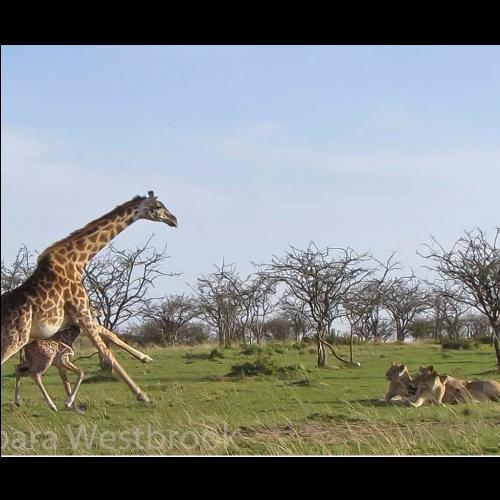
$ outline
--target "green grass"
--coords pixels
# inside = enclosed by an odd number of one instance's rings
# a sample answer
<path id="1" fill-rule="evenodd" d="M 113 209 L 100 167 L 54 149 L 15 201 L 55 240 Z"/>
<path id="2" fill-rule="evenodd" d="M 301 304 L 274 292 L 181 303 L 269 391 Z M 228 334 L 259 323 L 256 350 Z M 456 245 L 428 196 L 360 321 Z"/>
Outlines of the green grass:
<path id="1" fill-rule="evenodd" d="M 296 349 L 289 345 L 266 348 L 265 355 L 272 358 L 272 375 L 230 377 L 232 367 L 258 361 L 261 352 L 243 354 L 239 348 L 214 351 L 213 345 L 190 348 L 147 349 L 155 362 L 142 365 L 118 350 L 117 356 L 133 379 L 148 393 L 153 402 L 147 407 L 136 401 L 124 383 L 104 379 L 82 384 L 77 400 L 86 413 L 81 416 L 64 408 L 64 392 L 55 369 L 51 368 L 44 377 L 45 386 L 60 410 L 55 413 L 47 407 L 33 381 L 25 378 L 22 382 L 22 407 L 13 404 L 14 379 L 11 375 L 15 359 L 2 366 L 2 454 L 177 454 L 386 454 L 498 454 L 500 439 L 500 403 L 465 404 L 416 408 L 388 406 L 379 401 L 388 387 L 384 375 L 391 360 L 405 362 L 413 373 L 421 365 L 433 364 L 439 372 L 462 378 L 500 379 L 500 375 L 494 370 L 495 359 L 492 347 L 484 345 L 472 350 L 443 350 L 437 345 L 364 344 L 355 347 L 355 357 L 363 365 L 359 368 L 343 368 L 330 356 L 328 369 L 316 369 L 314 354 L 307 349 Z M 96 373 L 96 357 L 77 361 L 89 377 Z M 75 439 L 78 433 L 87 435 L 88 441 Z M 346 355 L 348 347 L 339 346 L 341 353 Z"/>

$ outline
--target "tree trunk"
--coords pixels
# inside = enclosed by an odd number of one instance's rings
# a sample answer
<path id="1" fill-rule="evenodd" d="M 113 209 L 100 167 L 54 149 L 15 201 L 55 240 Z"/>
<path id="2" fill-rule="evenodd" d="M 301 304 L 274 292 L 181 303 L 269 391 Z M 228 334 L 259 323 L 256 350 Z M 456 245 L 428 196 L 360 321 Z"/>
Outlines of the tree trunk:
<path id="1" fill-rule="evenodd" d="M 353 363 L 353 329 L 351 324 L 350 339 L 350 362 Z"/>
<path id="2" fill-rule="evenodd" d="M 493 328 L 493 343 L 496 355 L 497 361 L 497 366 L 500 370 L 500 325 L 495 325 Z"/>
<path id="3" fill-rule="evenodd" d="M 324 345 L 321 341 L 319 337 L 318 336 L 317 353 L 317 357 L 318 355 L 317 361 L 318 367 L 321 368 L 326 366 L 326 362 L 327 360 L 326 355 L 326 351 Z"/>
<path id="4" fill-rule="evenodd" d="M 400 342 L 402 341 L 402 331 L 400 326 L 398 324 L 396 327 L 396 333 L 397 341 Z"/>

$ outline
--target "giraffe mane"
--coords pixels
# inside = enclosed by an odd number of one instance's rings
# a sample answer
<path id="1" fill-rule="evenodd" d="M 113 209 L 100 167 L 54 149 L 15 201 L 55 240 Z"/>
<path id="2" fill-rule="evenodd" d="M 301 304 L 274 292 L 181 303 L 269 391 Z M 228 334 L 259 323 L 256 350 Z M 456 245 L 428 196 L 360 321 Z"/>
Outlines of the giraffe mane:
<path id="1" fill-rule="evenodd" d="M 103 221 L 120 211 L 125 210 L 137 204 L 137 202 L 146 199 L 146 197 L 137 195 L 132 199 L 115 207 L 113 210 L 90 222 L 83 227 L 72 232 L 66 237 L 59 240 L 47 247 L 44 251 L 40 253 L 37 259 L 37 263 L 40 263 L 42 259 L 52 252 L 52 251 L 70 241 L 81 236 L 89 235 Z"/>

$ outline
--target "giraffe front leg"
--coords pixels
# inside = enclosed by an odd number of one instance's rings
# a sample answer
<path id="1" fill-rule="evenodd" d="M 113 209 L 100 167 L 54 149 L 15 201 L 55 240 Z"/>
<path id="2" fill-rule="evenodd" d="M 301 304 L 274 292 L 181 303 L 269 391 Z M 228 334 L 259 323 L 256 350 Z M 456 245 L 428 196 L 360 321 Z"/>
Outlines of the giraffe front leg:
<path id="1" fill-rule="evenodd" d="M 57 407 L 56 406 L 53 402 L 46 390 L 42 382 L 42 380 L 41 373 L 37 372 L 32 374 L 32 377 L 35 382 L 40 389 L 48 405 L 52 410 L 57 411 Z"/>
<path id="2" fill-rule="evenodd" d="M 130 390 L 134 393 L 139 401 L 147 403 L 150 399 L 131 378 L 121 366 L 106 345 L 99 334 L 100 326 L 96 321 L 91 318 L 87 317 L 85 318 L 79 318 L 75 320 L 82 330 L 88 337 L 101 354 L 111 365 L 116 374 L 125 381 Z"/>
<path id="3" fill-rule="evenodd" d="M 99 334 L 105 338 L 119 347 L 130 353 L 130 354 L 144 363 L 152 362 L 153 360 L 151 357 L 145 354 L 129 345 L 121 339 L 113 332 L 100 325 Z"/>

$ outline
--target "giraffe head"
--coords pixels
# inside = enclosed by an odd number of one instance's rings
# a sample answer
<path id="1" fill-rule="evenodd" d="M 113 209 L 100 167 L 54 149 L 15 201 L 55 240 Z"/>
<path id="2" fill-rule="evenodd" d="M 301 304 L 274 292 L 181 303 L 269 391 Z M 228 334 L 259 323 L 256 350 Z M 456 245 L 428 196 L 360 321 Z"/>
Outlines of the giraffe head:
<path id="1" fill-rule="evenodd" d="M 153 191 L 149 191 L 147 197 L 143 198 L 140 203 L 138 216 L 136 217 L 157 222 L 162 222 L 172 227 L 177 227 L 178 224 L 177 219 L 164 205 L 155 195 Z"/>

